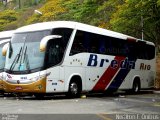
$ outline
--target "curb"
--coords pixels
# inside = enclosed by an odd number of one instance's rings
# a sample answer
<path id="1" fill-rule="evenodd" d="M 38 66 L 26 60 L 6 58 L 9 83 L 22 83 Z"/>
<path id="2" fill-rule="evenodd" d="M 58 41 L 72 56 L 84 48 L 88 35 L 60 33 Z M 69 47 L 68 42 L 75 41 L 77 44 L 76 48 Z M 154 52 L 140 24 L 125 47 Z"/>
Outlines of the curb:
<path id="1" fill-rule="evenodd" d="M 154 90 L 153 93 L 160 94 L 160 90 Z"/>

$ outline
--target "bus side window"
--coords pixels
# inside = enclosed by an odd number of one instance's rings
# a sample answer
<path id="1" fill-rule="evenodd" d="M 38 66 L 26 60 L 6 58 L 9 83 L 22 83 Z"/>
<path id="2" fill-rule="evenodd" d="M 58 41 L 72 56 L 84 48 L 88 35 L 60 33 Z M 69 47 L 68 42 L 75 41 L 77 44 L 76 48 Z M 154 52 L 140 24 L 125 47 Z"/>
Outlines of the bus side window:
<path id="1" fill-rule="evenodd" d="M 137 54 L 139 54 L 139 52 L 137 50 L 136 43 L 134 42 L 128 42 L 127 47 L 128 45 L 128 55 L 127 53 L 128 58 L 132 59 L 136 59 L 137 58 Z"/>
<path id="2" fill-rule="evenodd" d="M 100 38 L 99 41 L 99 53 L 102 54 L 106 54 L 106 42 L 104 38 Z"/>
<path id="3" fill-rule="evenodd" d="M 46 65 L 44 65 L 48 68 L 58 64 L 62 61 L 63 55 L 63 50 L 64 52 L 62 44 L 61 40 L 62 42 L 61 37 L 58 41 L 58 39 L 53 40 L 55 39 L 49 41 L 47 46 L 46 57 L 46 61 L 45 59 Z"/>
<path id="4" fill-rule="evenodd" d="M 73 31 L 73 29 L 67 28 L 55 28 L 54 30 L 53 28 L 52 35 L 58 35 L 62 36 L 62 37 L 61 41 L 65 51 L 66 48 L 68 43 L 68 42 L 70 39 L 71 35 Z"/>
<path id="5" fill-rule="evenodd" d="M 87 42 L 90 38 L 88 37 L 86 37 L 86 32 L 81 31 L 77 31 L 77 32 L 74 39 L 71 50 L 70 55 L 73 55 L 84 52 L 88 52 L 87 46 L 88 47 L 87 45 L 86 47 L 86 42 L 87 44 L 86 40 Z M 88 38 L 89 38 L 89 39 L 85 39 Z"/>
<path id="6" fill-rule="evenodd" d="M 138 44 L 138 54 L 139 52 L 138 57 L 139 59 L 150 60 L 155 58 L 155 47 L 152 45 L 145 44 L 141 45 L 143 44 Z M 141 49 L 142 47 L 143 45 L 143 49 Z"/>
<path id="7" fill-rule="evenodd" d="M 148 54 L 148 59 L 150 60 L 155 58 L 155 47 L 152 45 L 147 45 L 147 47 L 146 51 Z"/>
<path id="8" fill-rule="evenodd" d="M 146 44 L 144 43 L 140 43 L 142 42 L 138 43 L 137 44 L 137 50 L 138 56 L 137 54 L 138 59 L 149 59 L 147 57 L 146 50 L 147 52 L 146 48 Z M 143 48 L 143 49 L 142 50 L 142 48 Z"/>
<path id="9" fill-rule="evenodd" d="M 99 35 L 98 34 L 90 33 L 90 41 L 91 51 L 89 52 L 94 53 L 99 53 Z"/>

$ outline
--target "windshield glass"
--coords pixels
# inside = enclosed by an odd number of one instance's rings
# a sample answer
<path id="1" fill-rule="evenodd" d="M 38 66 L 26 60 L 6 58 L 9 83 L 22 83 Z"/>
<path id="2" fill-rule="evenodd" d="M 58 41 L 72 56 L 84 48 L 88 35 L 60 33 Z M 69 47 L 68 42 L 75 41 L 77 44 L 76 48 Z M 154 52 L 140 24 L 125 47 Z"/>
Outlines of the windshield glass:
<path id="1" fill-rule="evenodd" d="M 41 39 L 46 36 L 50 34 L 50 33 L 49 29 L 48 31 L 39 31 L 35 32 L 23 33 L 14 34 L 13 39 L 12 37 L 11 43 L 9 47 L 9 50 L 7 51 L 6 60 L 5 70 L 9 70 L 11 72 L 26 73 L 31 72 L 35 72 L 37 68 L 38 69 L 42 69 L 44 60 L 44 56 L 45 54 L 44 52 L 40 52 L 39 48 Z"/>
<path id="2" fill-rule="evenodd" d="M 5 56 L 2 55 L 2 49 L 4 44 L 0 44 L 0 72 L 4 72 L 3 71 L 5 63 Z"/>

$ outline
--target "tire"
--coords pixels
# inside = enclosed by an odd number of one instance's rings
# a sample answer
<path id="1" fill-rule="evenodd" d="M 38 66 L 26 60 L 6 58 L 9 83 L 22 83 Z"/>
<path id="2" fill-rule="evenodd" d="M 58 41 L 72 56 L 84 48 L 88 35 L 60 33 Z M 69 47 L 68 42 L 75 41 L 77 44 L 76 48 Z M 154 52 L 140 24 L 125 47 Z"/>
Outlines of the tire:
<path id="1" fill-rule="evenodd" d="M 0 91 L 0 95 L 4 95 L 4 91 Z"/>
<path id="2" fill-rule="evenodd" d="M 134 81 L 132 89 L 132 92 L 136 94 L 140 92 L 140 82 L 138 81 Z"/>
<path id="3" fill-rule="evenodd" d="M 44 99 L 44 94 L 40 93 L 35 93 L 34 95 L 36 99 Z"/>
<path id="4" fill-rule="evenodd" d="M 71 81 L 69 85 L 69 88 L 67 96 L 70 98 L 75 98 L 80 97 L 81 90 L 79 85 L 78 82 L 74 81 Z"/>

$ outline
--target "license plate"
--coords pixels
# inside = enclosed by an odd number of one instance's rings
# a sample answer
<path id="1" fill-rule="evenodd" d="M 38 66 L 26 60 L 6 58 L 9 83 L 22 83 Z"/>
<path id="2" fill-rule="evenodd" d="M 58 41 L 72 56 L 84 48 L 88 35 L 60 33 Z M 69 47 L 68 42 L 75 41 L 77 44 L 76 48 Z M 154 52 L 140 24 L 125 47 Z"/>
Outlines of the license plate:
<path id="1" fill-rule="evenodd" d="M 18 90 L 22 90 L 22 87 L 18 86 L 17 85 L 15 89 Z"/>

